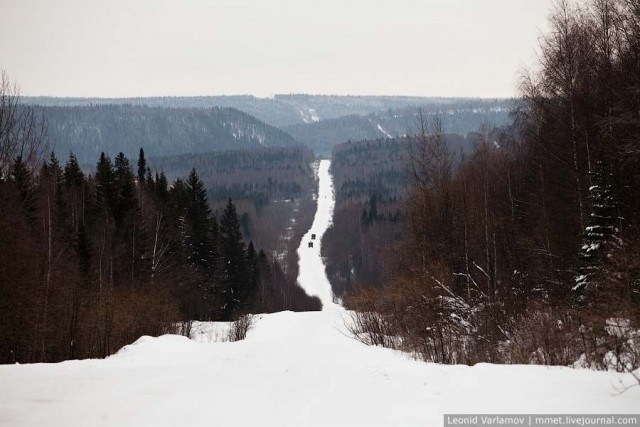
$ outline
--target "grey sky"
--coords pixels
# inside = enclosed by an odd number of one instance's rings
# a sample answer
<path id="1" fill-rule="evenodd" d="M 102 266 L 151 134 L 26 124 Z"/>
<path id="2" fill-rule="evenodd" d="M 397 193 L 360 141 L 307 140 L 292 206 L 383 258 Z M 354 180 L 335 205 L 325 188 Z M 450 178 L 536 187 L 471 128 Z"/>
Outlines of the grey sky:
<path id="1" fill-rule="evenodd" d="M 514 96 L 518 72 L 534 60 L 539 30 L 545 27 L 551 0 L 153 0 L 0 0 L 0 65 L 19 83 L 23 95 L 90 96 L 120 97 L 125 96 L 249 94 L 264 96 L 276 93 L 466 96 Z"/>

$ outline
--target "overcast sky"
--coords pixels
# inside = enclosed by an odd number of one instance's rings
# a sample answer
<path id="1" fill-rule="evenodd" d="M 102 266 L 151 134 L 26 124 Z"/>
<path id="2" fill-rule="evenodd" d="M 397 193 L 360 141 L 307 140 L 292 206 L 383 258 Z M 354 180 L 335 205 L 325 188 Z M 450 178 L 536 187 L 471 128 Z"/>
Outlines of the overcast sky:
<path id="1" fill-rule="evenodd" d="M 157 0 L 0 0 L 0 66 L 19 84 L 23 95 L 123 97 L 128 96 L 248 94 L 264 96 L 280 93 L 347 94 L 498 97 L 515 95 L 518 71 L 534 63 L 539 31 L 545 28 L 551 0 Z"/>

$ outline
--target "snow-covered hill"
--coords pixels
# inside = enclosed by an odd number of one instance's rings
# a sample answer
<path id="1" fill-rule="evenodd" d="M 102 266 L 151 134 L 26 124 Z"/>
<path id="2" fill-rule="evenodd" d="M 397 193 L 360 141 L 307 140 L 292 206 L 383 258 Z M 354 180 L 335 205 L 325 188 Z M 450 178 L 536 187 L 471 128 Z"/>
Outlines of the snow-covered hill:
<path id="1" fill-rule="evenodd" d="M 236 342 L 200 343 L 180 336 L 144 337 L 106 360 L 72 361 L 54 364 L 0 366 L 0 426 L 219 426 L 399 426 L 439 426 L 444 413 L 637 413 L 640 408 L 640 386 L 618 393 L 632 379 L 618 374 L 556 367 L 477 365 L 472 367 L 426 364 L 389 349 L 365 346 L 349 336 L 345 324 L 349 313 L 331 302 L 331 291 L 321 266 L 319 241 L 330 220 L 334 202 L 328 161 L 319 165 L 318 212 L 311 230 L 316 236 L 314 248 L 308 248 L 309 235 L 304 237 L 299 253 L 301 258 L 301 285 L 309 292 L 320 296 L 326 305 L 322 312 L 298 313 L 286 312 L 260 316 L 244 341 Z"/>

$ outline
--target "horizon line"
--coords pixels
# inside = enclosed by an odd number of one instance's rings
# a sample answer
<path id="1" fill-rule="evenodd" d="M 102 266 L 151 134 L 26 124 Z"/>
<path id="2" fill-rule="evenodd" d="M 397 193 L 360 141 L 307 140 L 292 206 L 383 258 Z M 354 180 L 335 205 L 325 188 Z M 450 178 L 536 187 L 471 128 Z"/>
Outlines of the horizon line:
<path id="1" fill-rule="evenodd" d="M 456 96 L 434 95 L 404 95 L 400 94 L 392 95 L 358 94 L 328 94 L 306 93 L 299 92 L 295 93 L 277 93 L 265 96 L 245 93 L 231 94 L 186 95 L 151 95 L 129 96 L 88 96 L 66 95 L 27 95 L 19 94 L 19 98 L 39 98 L 62 99 L 76 99 L 87 100 L 91 99 L 106 100 L 148 99 L 158 98 L 231 98 L 250 97 L 263 100 L 279 97 L 292 97 L 297 96 L 320 97 L 332 97 L 345 98 L 349 97 L 358 98 L 404 98 L 427 99 L 461 99 L 504 100 L 517 99 L 517 96 Z"/>

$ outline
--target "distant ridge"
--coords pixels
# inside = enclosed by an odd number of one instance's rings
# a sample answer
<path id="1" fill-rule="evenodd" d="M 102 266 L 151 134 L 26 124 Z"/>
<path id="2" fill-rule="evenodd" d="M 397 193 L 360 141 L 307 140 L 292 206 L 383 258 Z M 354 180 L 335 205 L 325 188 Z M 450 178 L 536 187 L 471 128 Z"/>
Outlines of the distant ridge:
<path id="1" fill-rule="evenodd" d="M 47 122 L 50 146 L 61 158 L 66 158 L 72 150 L 81 163 L 94 163 L 102 151 L 113 153 L 122 152 L 134 159 L 142 146 L 149 156 L 159 156 L 261 147 L 296 145 L 295 139 L 283 131 L 267 124 L 245 113 L 233 108 L 165 108 L 125 105 L 96 105 L 92 106 L 34 106 L 36 114 L 42 114 Z"/>
<path id="2" fill-rule="evenodd" d="M 390 110 L 421 107 L 426 108 L 445 108 L 463 103 L 482 101 L 507 101 L 503 99 L 491 100 L 481 100 L 477 98 L 454 98 L 399 96 L 311 95 L 303 94 L 278 94 L 268 98 L 261 98 L 250 95 L 174 97 L 104 98 L 54 97 L 23 97 L 22 102 L 31 105 L 54 106 L 125 105 L 170 108 L 208 108 L 212 107 L 235 108 L 253 116 L 273 126 L 280 127 L 309 123 L 351 115 L 363 116 Z"/>

